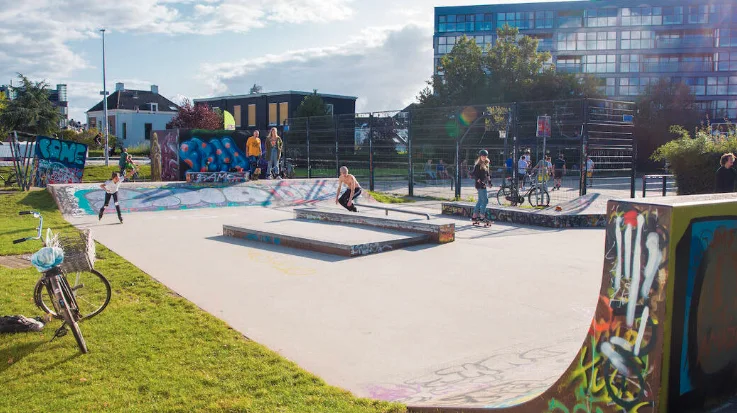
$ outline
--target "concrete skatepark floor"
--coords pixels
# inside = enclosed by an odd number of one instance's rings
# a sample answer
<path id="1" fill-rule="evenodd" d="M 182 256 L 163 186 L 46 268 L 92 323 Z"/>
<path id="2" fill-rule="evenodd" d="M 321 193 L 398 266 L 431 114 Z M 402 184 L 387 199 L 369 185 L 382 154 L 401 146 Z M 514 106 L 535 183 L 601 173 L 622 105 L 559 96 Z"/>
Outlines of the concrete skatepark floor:
<path id="1" fill-rule="evenodd" d="M 127 214 L 121 226 L 113 213 L 98 221 L 96 216 L 68 217 L 79 228 L 91 228 L 96 239 L 181 295 L 225 321 L 246 336 L 271 348 L 327 381 L 358 395 L 419 405 L 484 407 L 511 405 L 542 392 L 563 373 L 581 346 L 596 306 L 602 274 L 604 231 L 599 229 L 555 230 L 496 224 L 491 228 L 474 228 L 468 221 L 448 219 L 456 223 L 456 242 L 444 245 L 424 245 L 353 259 L 222 237 L 222 224 L 257 223 L 293 219 L 292 208 L 236 207 Z M 410 205 L 439 215 L 439 203 Z M 361 212 L 382 217 L 382 211 Z"/>

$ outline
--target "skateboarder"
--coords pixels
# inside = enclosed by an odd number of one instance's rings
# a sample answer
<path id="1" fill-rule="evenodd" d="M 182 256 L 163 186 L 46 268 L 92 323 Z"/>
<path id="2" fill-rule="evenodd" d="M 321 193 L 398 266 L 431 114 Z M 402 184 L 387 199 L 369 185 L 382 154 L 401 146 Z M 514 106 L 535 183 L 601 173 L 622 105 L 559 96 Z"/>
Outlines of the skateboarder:
<path id="1" fill-rule="evenodd" d="M 475 183 L 475 187 L 478 192 L 478 199 L 472 216 L 472 220 L 475 225 L 482 221 L 484 221 L 488 227 L 491 223 L 486 220 L 486 208 L 488 201 L 487 184 L 490 183 L 490 175 L 489 166 L 490 162 L 488 158 L 488 151 L 484 150 L 479 151 L 479 156 L 476 162 L 472 173 Z"/>
<path id="2" fill-rule="evenodd" d="M 105 208 L 108 207 L 111 197 L 113 198 L 118 217 L 121 224 L 123 223 L 123 219 L 119 205 L 118 196 L 118 189 L 120 184 L 123 180 L 119 172 L 113 172 L 110 180 L 107 181 L 99 186 L 106 192 L 105 196 L 104 205 L 100 210 L 98 215 L 98 219 L 101 220 L 103 216 Z"/>
<path id="3" fill-rule="evenodd" d="M 357 208 L 356 208 L 352 201 L 361 194 L 361 188 L 357 180 L 353 175 L 348 173 L 348 168 L 343 165 L 340 169 L 340 174 L 337 192 L 335 202 L 341 205 L 349 211 L 354 212 L 358 212 Z M 340 194 L 343 183 L 347 187 L 345 192 L 341 196 Z"/>
<path id="4" fill-rule="evenodd" d="M 562 182 L 562 178 L 566 171 L 566 163 L 564 154 L 560 152 L 558 159 L 554 163 L 554 185 L 553 190 L 560 190 Z"/>

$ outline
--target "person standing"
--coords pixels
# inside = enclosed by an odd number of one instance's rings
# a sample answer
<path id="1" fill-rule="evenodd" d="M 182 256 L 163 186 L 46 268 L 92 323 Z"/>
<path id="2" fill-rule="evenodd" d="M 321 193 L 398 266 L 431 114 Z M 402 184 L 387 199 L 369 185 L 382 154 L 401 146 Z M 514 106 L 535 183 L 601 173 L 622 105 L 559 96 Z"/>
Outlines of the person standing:
<path id="1" fill-rule="evenodd" d="M 248 138 L 246 145 L 247 157 L 249 164 L 249 178 L 252 179 L 257 168 L 259 159 L 262 155 L 261 146 L 261 141 L 259 137 L 259 131 L 255 130 L 252 136 Z"/>
<path id="2" fill-rule="evenodd" d="M 728 193 L 735 192 L 735 184 L 737 181 L 737 171 L 733 168 L 735 160 L 735 155 L 731 153 L 726 153 L 720 157 L 720 166 L 716 172 L 715 193 Z"/>
<path id="3" fill-rule="evenodd" d="M 562 182 L 562 177 L 566 171 L 566 163 L 565 158 L 563 153 L 561 153 L 554 163 L 554 185 L 553 190 L 560 190 Z"/>
<path id="4" fill-rule="evenodd" d="M 118 191 L 120 183 L 122 183 L 123 179 L 119 173 L 113 171 L 111 179 L 100 185 L 100 186 L 105 192 L 104 206 L 99 210 L 98 220 L 101 220 L 103 216 L 105 209 L 108 207 L 111 197 L 114 201 L 114 203 L 120 223 L 122 224 L 123 220 L 119 204 L 118 195 Z"/>
<path id="5" fill-rule="evenodd" d="M 278 134 L 275 127 L 270 130 L 269 135 L 266 141 L 266 154 L 268 157 L 268 173 L 270 174 L 270 178 L 277 178 L 281 180 L 279 164 L 283 148 L 283 142 L 281 138 Z"/>
<path id="6" fill-rule="evenodd" d="M 127 148 L 123 148 L 119 159 L 119 172 L 122 177 L 125 173 L 126 166 L 128 159 L 129 154 L 128 153 Z"/>
<path id="7" fill-rule="evenodd" d="M 351 173 L 350 175 L 348 169 L 345 165 L 340 168 L 340 173 L 337 192 L 335 202 L 341 205 L 349 211 L 354 212 L 358 212 L 357 208 L 356 208 L 352 201 L 361 194 L 362 190 L 356 178 Z M 340 194 L 343 183 L 347 187 L 345 192 L 341 196 Z"/>
<path id="8" fill-rule="evenodd" d="M 595 164 L 592 159 L 588 156 L 587 155 L 586 166 L 586 174 L 588 181 L 588 187 L 592 187 L 593 185 L 593 176 L 595 165 Z"/>
<path id="9" fill-rule="evenodd" d="M 525 186 L 525 181 L 527 176 L 527 172 L 529 165 L 527 158 L 524 154 L 518 161 L 518 173 L 519 187 L 522 192 Z"/>
<path id="10" fill-rule="evenodd" d="M 472 219 L 473 222 L 477 222 L 482 220 L 486 221 L 486 208 L 488 204 L 488 199 L 487 186 L 490 182 L 490 175 L 489 166 L 490 162 L 488 158 L 488 151 L 484 150 L 480 150 L 478 158 L 475 164 L 474 169 L 472 174 L 478 194 L 477 202 L 474 208 Z"/>

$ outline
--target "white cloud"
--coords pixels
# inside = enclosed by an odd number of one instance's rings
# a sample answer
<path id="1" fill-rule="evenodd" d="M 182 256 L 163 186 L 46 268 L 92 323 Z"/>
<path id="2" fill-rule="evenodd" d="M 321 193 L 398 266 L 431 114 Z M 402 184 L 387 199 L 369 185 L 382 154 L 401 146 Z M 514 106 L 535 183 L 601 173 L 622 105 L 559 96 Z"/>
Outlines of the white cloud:
<path id="1" fill-rule="evenodd" d="M 432 54 L 431 29 L 413 24 L 402 28 L 367 28 L 362 38 L 356 39 L 339 46 L 292 51 L 277 55 L 268 55 L 246 61 L 202 66 L 202 79 L 210 84 L 214 94 L 245 94 L 254 83 L 264 86 L 265 91 L 317 89 L 322 92 L 358 96 L 357 111 L 401 109 L 412 102 L 432 73 Z"/>

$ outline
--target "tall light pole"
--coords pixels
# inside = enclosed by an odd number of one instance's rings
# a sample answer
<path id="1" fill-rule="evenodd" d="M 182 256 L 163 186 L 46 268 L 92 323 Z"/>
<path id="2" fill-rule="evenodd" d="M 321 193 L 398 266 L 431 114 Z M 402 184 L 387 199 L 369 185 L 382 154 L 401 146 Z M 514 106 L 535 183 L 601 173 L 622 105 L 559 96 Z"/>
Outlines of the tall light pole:
<path id="1" fill-rule="evenodd" d="M 107 97 L 108 93 L 106 89 L 106 75 L 105 52 L 105 28 L 99 30 L 102 34 L 102 49 L 103 71 L 103 91 L 100 93 L 103 97 L 104 119 L 105 150 L 105 166 L 109 166 L 109 133 L 108 116 L 108 112 Z"/>

